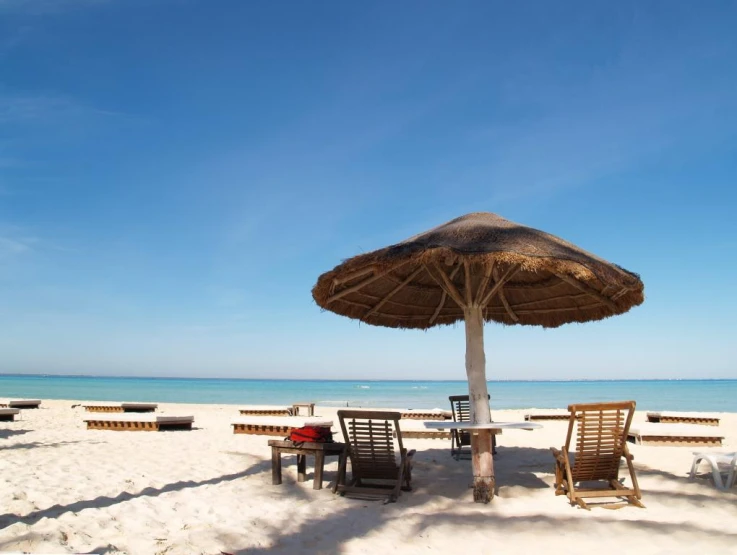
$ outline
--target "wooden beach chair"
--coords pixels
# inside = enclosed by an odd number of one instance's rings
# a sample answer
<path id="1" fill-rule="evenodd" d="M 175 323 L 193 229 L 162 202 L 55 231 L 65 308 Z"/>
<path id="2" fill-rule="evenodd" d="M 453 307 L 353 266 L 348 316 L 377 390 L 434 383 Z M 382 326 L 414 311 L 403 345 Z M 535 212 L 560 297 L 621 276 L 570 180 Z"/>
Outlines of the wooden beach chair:
<path id="1" fill-rule="evenodd" d="M 640 501 L 641 494 L 635 473 L 631 455 L 628 450 L 626 441 L 635 407 L 635 401 L 615 402 L 570 405 L 568 409 L 570 413 L 568 432 L 565 445 L 559 450 L 551 447 L 555 460 L 555 495 L 567 495 L 571 503 L 589 509 L 583 498 L 621 497 L 626 498 L 628 502 L 639 507 L 645 507 Z M 626 461 L 633 487 L 625 487 L 619 477 L 620 463 L 623 457 Z M 577 427 L 575 454 L 571 452 L 574 428 Z"/>
<path id="2" fill-rule="evenodd" d="M 470 422 L 470 406 L 469 395 L 456 395 L 449 397 L 451 408 L 452 418 L 454 422 Z M 451 432 L 451 455 L 458 460 L 462 454 L 467 453 L 470 455 L 470 451 L 464 451 L 463 447 L 471 445 L 471 434 L 467 431 L 453 429 Z M 502 433 L 500 432 L 492 432 L 492 454 L 496 454 L 496 433 Z M 488 399 L 491 399 L 489 394 Z"/>
<path id="3" fill-rule="evenodd" d="M 362 498 L 383 498 L 385 503 L 396 501 L 402 490 L 411 491 L 411 463 L 415 450 L 408 450 L 404 448 L 399 424 L 400 412 L 339 410 L 338 415 L 342 432 L 347 449 L 340 461 L 338 475 L 332 492 Z M 346 485 L 347 458 L 351 460 L 352 481 Z M 395 430 L 398 447 L 399 462 L 394 447 L 394 434 Z"/>

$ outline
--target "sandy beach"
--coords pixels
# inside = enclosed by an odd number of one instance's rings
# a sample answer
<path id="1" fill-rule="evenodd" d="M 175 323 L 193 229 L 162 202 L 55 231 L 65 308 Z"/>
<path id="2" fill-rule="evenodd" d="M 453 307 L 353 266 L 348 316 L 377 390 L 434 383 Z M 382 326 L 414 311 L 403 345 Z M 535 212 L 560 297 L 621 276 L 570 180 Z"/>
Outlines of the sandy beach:
<path id="1" fill-rule="evenodd" d="M 573 553 L 599 551 L 610 541 L 612 549 L 641 553 L 692 553 L 695 547 L 706 553 L 737 553 L 737 487 L 726 493 L 719 492 L 706 474 L 692 482 L 687 481 L 695 447 L 631 446 L 646 508 L 581 510 L 553 493 L 553 460 L 548 447 L 564 444 L 566 422 L 543 422 L 543 429 L 534 431 L 504 430 L 495 460 L 498 494 L 490 505 L 473 504 L 468 486 L 471 474 L 470 461 L 451 459 L 447 440 L 406 440 L 406 445 L 417 450 L 413 474 L 413 489 L 392 505 L 333 496 L 329 487 L 312 490 L 312 459 L 308 461 L 308 482 L 297 483 L 295 457 L 284 457 L 283 485 L 272 486 L 268 436 L 233 435 L 230 422 L 238 417 L 238 406 L 165 404 L 159 406 L 160 414 L 195 416 L 193 431 L 147 433 L 86 430 L 82 419 L 87 415 L 77 401 L 44 400 L 40 410 L 23 410 L 18 422 L 0 422 L 0 472 L 4 504 L 0 516 L 0 551 L 64 553 L 187 554 L 303 553 L 450 552 L 460 548 L 478 553 L 536 553 L 544 546 Z M 737 450 L 737 414 L 722 414 L 720 428 L 726 438 L 721 451 Z M 520 421 L 525 411 L 494 411 L 495 421 Z M 326 461 L 325 486 L 336 477 L 337 459 Z M 336 419 L 336 408 L 316 407 L 316 414 Z M 645 421 L 644 411 L 636 413 L 635 423 Z"/>

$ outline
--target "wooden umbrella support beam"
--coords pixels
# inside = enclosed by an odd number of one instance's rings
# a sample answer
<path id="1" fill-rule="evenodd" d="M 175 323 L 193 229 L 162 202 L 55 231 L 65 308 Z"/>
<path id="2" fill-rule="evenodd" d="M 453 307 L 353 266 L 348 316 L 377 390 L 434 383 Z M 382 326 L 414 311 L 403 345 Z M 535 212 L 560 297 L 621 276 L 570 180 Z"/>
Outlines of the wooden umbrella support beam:
<path id="1" fill-rule="evenodd" d="M 464 309 L 464 313 L 466 337 L 466 368 L 469 386 L 470 418 L 472 423 L 479 424 L 487 424 L 491 422 L 485 368 L 485 358 L 483 328 L 483 309 L 477 305 L 472 305 Z M 474 501 L 478 503 L 487 503 L 492 500 L 495 490 L 495 483 L 492 453 L 492 435 L 490 429 L 473 431 L 471 437 L 473 480 L 473 493 Z"/>

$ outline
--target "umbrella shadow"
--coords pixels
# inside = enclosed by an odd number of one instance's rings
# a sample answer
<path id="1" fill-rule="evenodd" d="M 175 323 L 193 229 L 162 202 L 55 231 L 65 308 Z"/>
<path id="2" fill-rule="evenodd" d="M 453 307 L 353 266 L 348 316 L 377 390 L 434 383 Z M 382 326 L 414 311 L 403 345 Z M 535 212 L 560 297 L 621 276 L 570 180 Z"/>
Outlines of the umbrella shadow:
<path id="1" fill-rule="evenodd" d="M 30 430 L 20 429 L 21 430 L 9 429 L 0 430 L 0 439 L 7 439 L 13 436 L 26 434 L 30 432 Z"/>
<path id="2" fill-rule="evenodd" d="M 108 507 L 143 497 L 156 497 L 168 492 L 179 491 L 196 488 L 208 485 L 214 485 L 243 478 L 266 471 L 271 469 L 271 460 L 261 460 L 245 470 L 235 473 L 223 475 L 205 480 L 197 481 L 188 480 L 175 482 L 158 488 L 148 487 L 135 493 L 123 492 L 114 497 L 106 496 L 100 496 L 93 499 L 78 501 L 64 505 L 54 505 L 47 508 L 35 511 L 23 516 L 12 514 L 0 515 L 0 530 L 19 522 L 28 525 L 32 525 L 44 518 L 56 518 L 68 512 L 77 513 L 86 509 L 96 509 Z"/>

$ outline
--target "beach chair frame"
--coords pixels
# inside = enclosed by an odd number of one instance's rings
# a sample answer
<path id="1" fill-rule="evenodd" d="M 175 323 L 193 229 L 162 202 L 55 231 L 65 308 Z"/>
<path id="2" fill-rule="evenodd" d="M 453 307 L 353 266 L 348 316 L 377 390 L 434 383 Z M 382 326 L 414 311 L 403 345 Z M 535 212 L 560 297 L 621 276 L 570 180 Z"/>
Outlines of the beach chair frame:
<path id="1" fill-rule="evenodd" d="M 470 422 L 470 404 L 469 395 L 455 395 L 448 397 L 451 405 L 452 418 L 454 422 Z M 463 447 L 471 447 L 471 435 L 468 431 L 453 429 L 450 430 L 451 436 L 451 454 L 457 461 L 461 456 L 466 454 L 470 456 L 470 449 L 464 451 Z M 492 454 L 496 455 L 496 434 L 492 434 Z M 490 394 L 486 399 L 490 399 Z"/>
<path id="2" fill-rule="evenodd" d="M 341 429 L 347 448 L 340 461 L 337 479 L 332 492 L 362 498 L 383 498 L 385 503 L 396 501 L 401 491 L 411 491 L 411 474 L 412 460 L 415 450 L 408 450 L 404 447 L 399 422 L 401 416 L 399 412 L 338 410 L 338 415 Z M 347 462 L 350 458 L 352 478 L 350 483 L 346 484 Z M 394 447 L 395 431 L 399 457 L 399 463 Z"/>
<path id="3" fill-rule="evenodd" d="M 568 408 L 570 414 L 566 442 L 562 449 L 551 448 L 555 461 L 555 495 L 567 495 L 572 505 L 577 504 L 586 510 L 590 509 L 583 498 L 594 498 L 617 497 L 626 499 L 629 504 L 644 508 L 640 501 L 641 494 L 633 463 L 633 457 L 629 452 L 627 445 L 627 438 L 636 403 L 632 401 L 582 404 L 572 404 Z M 619 477 L 621 458 L 625 459 L 632 483 L 632 487 L 625 487 Z M 571 457 L 571 448 L 574 435 L 574 427 L 576 427 L 575 455 Z M 597 487 L 575 485 L 597 483 Z"/>

